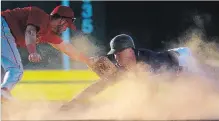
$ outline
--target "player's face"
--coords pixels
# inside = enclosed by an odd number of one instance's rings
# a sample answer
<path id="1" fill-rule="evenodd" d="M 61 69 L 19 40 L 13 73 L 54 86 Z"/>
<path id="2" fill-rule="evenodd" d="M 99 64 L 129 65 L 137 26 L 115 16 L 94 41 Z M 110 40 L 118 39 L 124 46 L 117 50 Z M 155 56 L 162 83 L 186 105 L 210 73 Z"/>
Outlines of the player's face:
<path id="1" fill-rule="evenodd" d="M 54 32 L 59 35 L 60 34 L 66 30 L 68 26 L 68 24 L 65 18 L 58 18 L 60 19 L 53 20 L 52 24 L 52 28 L 53 32 Z"/>
<path id="2" fill-rule="evenodd" d="M 116 60 L 120 66 L 125 67 L 125 68 L 130 66 L 136 63 L 136 57 L 133 49 L 131 48 L 126 49 L 122 50 L 124 51 L 118 52 L 115 54 L 114 55 Z"/>

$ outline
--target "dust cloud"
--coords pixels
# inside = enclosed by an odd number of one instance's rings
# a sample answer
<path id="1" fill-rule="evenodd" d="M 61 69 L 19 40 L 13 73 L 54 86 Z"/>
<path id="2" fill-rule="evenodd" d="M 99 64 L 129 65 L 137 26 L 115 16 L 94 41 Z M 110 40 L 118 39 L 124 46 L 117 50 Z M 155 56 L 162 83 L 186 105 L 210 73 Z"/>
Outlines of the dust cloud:
<path id="1" fill-rule="evenodd" d="M 101 45 L 100 42 L 98 42 L 96 38 L 93 37 L 88 35 L 84 35 L 79 33 L 80 34 L 76 34 L 71 40 L 72 40 L 71 42 L 73 45 L 77 50 L 77 51 L 82 53 L 89 57 L 93 57 L 97 56 L 102 55 L 105 53 L 105 49 L 104 46 Z M 86 65 L 80 62 L 75 62 L 77 61 L 73 62 L 73 64 L 72 64 L 74 69 L 80 68 L 79 69 L 87 68 Z"/>
<path id="2" fill-rule="evenodd" d="M 219 71 L 219 62 L 218 60 L 219 56 L 217 43 L 212 42 L 208 43 L 203 40 L 197 32 L 193 32 L 186 36 L 187 40 L 185 43 L 181 43 L 177 46 L 186 46 L 191 49 L 197 65 L 195 68 L 199 69 L 199 73 L 184 73 L 177 75 L 166 72 L 159 75 L 154 75 L 151 73 L 145 71 L 144 65 L 138 64 L 134 71 L 124 72 L 117 80 L 119 81 L 114 85 L 109 87 L 91 100 L 89 104 L 85 106 L 78 106 L 71 110 L 62 112 L 57 111 L 62 102 L 53 102 L 44 100 L 37 102 L 16 102 L 3 105 L 2 114 L 10 120 L 44 120 L 48 119 L 52 120 L 83 119 L 100 119 L 133 120 L 159 120 L 194 119 L 219 119 L 219 83 L 217 78 Z M 75 43 L 88 43 L 86 44 L 79 44 L 83 50 L 84 47 L 84 52 L 91 52 L 90 50 L 97 51 L 96 46 L 92 49 L 86 47 L 91 47 L 91 45 L 85 38 Z M 94 54 L 93 52 L 88 54 Z"/>

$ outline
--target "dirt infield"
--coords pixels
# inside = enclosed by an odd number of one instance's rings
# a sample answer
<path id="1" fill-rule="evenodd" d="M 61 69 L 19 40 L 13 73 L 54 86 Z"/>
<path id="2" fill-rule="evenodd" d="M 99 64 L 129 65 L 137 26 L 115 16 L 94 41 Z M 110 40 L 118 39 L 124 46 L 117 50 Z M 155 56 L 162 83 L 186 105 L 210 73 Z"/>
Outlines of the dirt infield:
<path id="1" fill-rule="evenodd" d="M 113 119 L 130 120 L 134 119 L 143 120 L 162 120 L 185 119 L 219 119 L 219 90 L 218 86 L 219 84 L 211 80 L 206 80 L 202 78 L 186 75 L 182 76 L 184 77 L 172 79 L 172 76 L 168 75 L 162 75 L 155 77 L 151 77 L 147 75 L 141 76 L 144 72 L 140 72 L 138 75 L 131 74 L 124 80 L 117 84 L 107 89 L 102 93 L 96 97 L 92 99 L 90 103 L 85 105 L 80 105 L 72 109 L 73 110 L 59 112 L 58 110 L 62 103 L 62 102 L 41 101 L 33 102 L 25 102 L 23 101 L 15 103 L 11 103 L 7 105 L 3 105 L 2 113 L 10 113 L 7 118 L 11 120 L 55 120 L 59 119 L 62 120 L 85 119 Z M 136 79 L 136 77 L 142 77 L 143 79 Z M 148 81 L 144 79 L 147 78 Z"/>

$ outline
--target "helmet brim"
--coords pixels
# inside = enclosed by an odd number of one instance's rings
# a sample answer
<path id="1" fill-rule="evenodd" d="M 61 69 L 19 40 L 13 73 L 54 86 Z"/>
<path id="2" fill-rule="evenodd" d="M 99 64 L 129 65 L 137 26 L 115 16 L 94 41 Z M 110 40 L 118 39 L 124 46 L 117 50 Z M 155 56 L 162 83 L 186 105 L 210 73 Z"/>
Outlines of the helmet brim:
<path id="1" fill-rule="evenodd" d="M 111 49 L 107 54 L 108 55 L 115 54 L 116 52 L 116 50 L 115 49 Z"/>

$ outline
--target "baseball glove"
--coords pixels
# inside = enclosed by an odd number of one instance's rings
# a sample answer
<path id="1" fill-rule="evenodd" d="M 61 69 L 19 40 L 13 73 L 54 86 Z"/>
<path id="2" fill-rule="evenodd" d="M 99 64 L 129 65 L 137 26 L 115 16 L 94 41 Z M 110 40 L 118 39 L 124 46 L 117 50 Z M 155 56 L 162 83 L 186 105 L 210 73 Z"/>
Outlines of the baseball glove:
<path id="1" fill-rule="evenodd" d="M 93 63 L 89 68 L 91 68 L 91 70 L 95 72 L 100 78 L 107 78 L 113 75 L 117 72 L 117 68 L 107 57 L 103 56 L 99 57 L 93 57 L 90 59 L 94 62 Z"/>

